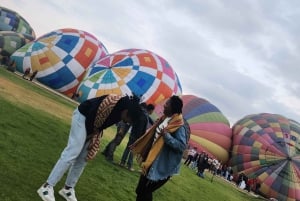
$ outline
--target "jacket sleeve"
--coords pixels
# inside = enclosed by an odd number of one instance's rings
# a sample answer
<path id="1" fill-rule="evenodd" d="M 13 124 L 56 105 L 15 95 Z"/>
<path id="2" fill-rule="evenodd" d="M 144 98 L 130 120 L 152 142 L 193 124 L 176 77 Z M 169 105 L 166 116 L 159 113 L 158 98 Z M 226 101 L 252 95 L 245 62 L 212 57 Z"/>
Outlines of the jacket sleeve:
<path id="1" fill-rule="evenodd" d="M 166 145 L 175 150 L 179 152 L 183 152 L 186 148 L 187 142 L 187 135 L 184 127 L 182 125 L 175 133 L 171 134 L 170 133 L 166 133 L 164 136 L 164 141 Z"/>
<path id="2" fill-rule="evenodd" d="M 134 123 L 132 126 L 132 128 L 130 136 L 136 139 L 137 139 L 145 133 L 146 131 L 148 120 L 146 115 L 141 115 L 141 117 L 140 117 L 138 122 Z"/>

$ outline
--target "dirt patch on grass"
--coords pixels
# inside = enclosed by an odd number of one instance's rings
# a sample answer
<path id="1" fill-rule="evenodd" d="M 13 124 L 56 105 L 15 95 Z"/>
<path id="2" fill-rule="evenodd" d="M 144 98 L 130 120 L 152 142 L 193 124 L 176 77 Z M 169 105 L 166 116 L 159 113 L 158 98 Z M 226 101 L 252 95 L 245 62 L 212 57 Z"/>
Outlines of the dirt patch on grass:
<path id="1" fill-rule="evenodd" d="M 70 121 L 71 116 L 73 111 L 72 109 L 67 107 L 64 105 L 54 101 L 33 91 L 31 91 L 21 86 L 16 84 L 9 80 L 2 77 L 0 77 L 0 96 L 20 106 L 24 107 L 28 106 L 44 111 L 53 115 L 63 120 Z"/>

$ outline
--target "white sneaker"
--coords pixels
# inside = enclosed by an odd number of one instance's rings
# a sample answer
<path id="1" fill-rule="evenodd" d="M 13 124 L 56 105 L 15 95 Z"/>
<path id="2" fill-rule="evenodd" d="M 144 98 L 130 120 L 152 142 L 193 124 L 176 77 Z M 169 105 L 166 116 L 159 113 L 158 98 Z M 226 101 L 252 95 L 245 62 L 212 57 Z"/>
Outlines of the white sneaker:
<path id="1" fill-rule="evenodd" d="M 42 198 L 43 201 L 55 201 L 54 192 L 53 187 L 49 185 L 48 184 L 45 188 L 44 185 L 42 185 L 37 191 L 38 195 Z"/>
<path id="2" fill-rule="evenodd" d="M 60 195 L 68 201 L 77 201 L 77 199 L 75 195 L 75 191 L 74 188 L 71 188 L 67 190 L 68 189 L 62 188 L 59 192 Z"/>

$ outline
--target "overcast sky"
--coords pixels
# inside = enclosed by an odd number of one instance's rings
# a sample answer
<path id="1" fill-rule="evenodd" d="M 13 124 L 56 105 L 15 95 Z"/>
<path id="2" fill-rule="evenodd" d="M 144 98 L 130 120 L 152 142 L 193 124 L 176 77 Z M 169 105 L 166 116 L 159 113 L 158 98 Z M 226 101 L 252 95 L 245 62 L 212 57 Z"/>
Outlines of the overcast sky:
<path id="1" fill-rule="evenodd" d="M 300 122 L 300 1 L 296 0 L 166 0 L 155 1 L 143 0 L 31 0 L 1 0 L 1 6 L 14 10 L 26 19 L 33 28 L 38 36 L 60 28 L 74 28 L 86 31 L 96 36 L 106 47 L 110 53 L 123 49 L 134 48 L 147 49 L 161 56 L 167 60 L 179 76 L 184 94 L 191 94 L 206 99 L 219 108 L 232 124 L 247 115 L 266 112 L 280 114 Z"/>

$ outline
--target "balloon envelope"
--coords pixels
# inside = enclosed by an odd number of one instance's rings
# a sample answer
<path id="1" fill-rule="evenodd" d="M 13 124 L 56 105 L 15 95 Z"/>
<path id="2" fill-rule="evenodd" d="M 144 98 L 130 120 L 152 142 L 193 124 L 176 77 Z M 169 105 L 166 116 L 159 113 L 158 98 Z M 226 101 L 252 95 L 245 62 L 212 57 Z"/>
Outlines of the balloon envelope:
<path id="1" fill-rule="evenodd" d="M 147 50 L 137 49 L 125 49 L 109 55 L 97 61 L 95 65 L 90 68 L 89 71 L 83 81 L 78 88 L 79 95 L 81 93 L 80 101 L 99 96 L 112 93 L 122 95 L 135 93 L 137 95 L 143 95 L 143 101 L 149 103 L 157 103 L 169 97 L 174 94 L 181 94 L 181 86 L 178 78 L 175 72 L 165 59 L 154 53 Z"/>
<path id="2" fill-rule="evenodd" d="M 25 44 L 30 42 L 30 40 L 26 39 L 26 37 L 21 33 L 19 33 L 11 31 L 0 31 L 0 53 L 1 57 L 5 57 L 3 56 L 9 57 L 18 49 L 25 45 Z"/>
<path id="3" fill-rule="evenodd" d="M 215 157 L 223 163 L 227 162 L 229 158 L 229 151 L 231 147 L 231 141 L 232 133 L 229 122 L 225 116 L 221 112 L 218 108 L 208 101 L 193 95 L 182 95 L 181 97 L 183 101 L 183 110 L 182 110 L 184 118 L 186 119 L 190 126 L 191 132 L 189 145 L 196 147 L 198 151 L 206 151 L 210 155 Z M 152 116 L 154 119 L 159 116 L 163 115 L 163 106 L 164 102 L 156 105 L 155 110 Z"/>
<path id="4" fill-rule="evenodd" d="M 29 40 L 34 40 L 36 36 L 35 37 L 35 33 L 33 29 L 25 19 L 16 12 L 12 10 L 2 7 L 0 7 L 0 31 L 11 31 L 24 34 L 25 38 L 26 38 Z"/>
<path id="5" fill-rule="evenodd" d="M 30 67 L 32 71 L 38 70 L 38 73 L 36 77 L 38 81 L 66 95 L 71 96 L 75 92 L 87 69 L 97 60 L 107 55 L 107 51 L 103 44 L 99 41 L 94 36 L 87 32 L 75 29 L 60 29 L 49 33 L 26 45 L 19 49 L 12 55 L 12 59 L 16 61 L 17 65 L 17 70 L 23 73 L 26 68 Z"/>
<path id="6" fill-rule="evenodd" d="M 244 117 L 233 126 L 233 146 L 231 162 L 234 172 L 239 173 L 244 172 L 249 178 L 257 178 L 261 184 L 260 192 L 270 198 L 275 198 L 282 201 L 289 200 L 300 200 L 300 124 L 283 116 L 276 114 L 263 113 L 261 114 L 255 114 Z"/>

